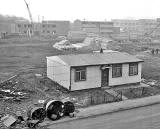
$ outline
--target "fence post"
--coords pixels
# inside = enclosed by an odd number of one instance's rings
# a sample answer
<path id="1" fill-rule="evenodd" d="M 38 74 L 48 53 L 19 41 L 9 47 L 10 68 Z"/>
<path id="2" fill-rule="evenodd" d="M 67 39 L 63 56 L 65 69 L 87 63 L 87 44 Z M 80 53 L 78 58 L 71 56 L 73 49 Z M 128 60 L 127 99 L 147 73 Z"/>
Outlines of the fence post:
<path id="1" fill-rule="evenodd" d="M 105 93 L 104 95 L 104 104 L 105 102 Z"/>
<path id="2" fill-rule="evenodd" d="M 91 106 L 92 104 L 92 94 L 90 97 L 91 101 Z"/>
<path id="3" fill-rule="evenodd" d="M 121 94 L 120 99 L 122 102 L 122 90 L 120 96 Z"/>

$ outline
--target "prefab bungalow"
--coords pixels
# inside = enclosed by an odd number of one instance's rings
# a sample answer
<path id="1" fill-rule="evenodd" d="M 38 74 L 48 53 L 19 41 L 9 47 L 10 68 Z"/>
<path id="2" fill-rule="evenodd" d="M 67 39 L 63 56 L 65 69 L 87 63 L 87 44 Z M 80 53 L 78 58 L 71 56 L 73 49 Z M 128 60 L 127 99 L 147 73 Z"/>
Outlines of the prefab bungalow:
<path id="1" fill-rule="evenodd" d="M 110 52 L 96 53 L 83 54 L 63 55 L 47 57 L 47 76 L 52 80 L 58 83 L 64 87 L 71 91 L 78 90 L 94 88 L 104 87 L 111 87 L 116 86 L 123 85 L 127 84 L 129 87 L 129 84 L 136 84 L 141 82 L 141 73 L 142 63 L 143 61 L 139 59 L 132 55 L 122 52 L 118 52 L 108 51 Z"/>

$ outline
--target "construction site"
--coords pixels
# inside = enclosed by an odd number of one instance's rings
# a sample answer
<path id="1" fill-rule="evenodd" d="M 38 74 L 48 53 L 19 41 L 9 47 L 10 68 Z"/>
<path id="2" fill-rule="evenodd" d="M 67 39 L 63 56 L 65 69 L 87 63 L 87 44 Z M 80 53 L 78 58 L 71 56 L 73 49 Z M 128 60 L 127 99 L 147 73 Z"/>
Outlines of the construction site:
<path id="1" fill-rule="evenodd" d="M 21 23 L 19 28 L 23 28 L 17 32 L 10 33 L 2 32 L 0 39 L 0 110 L 0 129 L 46 129 L 45 126 L 61 119 L 65 121 L 84 118 L 84 115 L 92 115 L 92 113 L 84 112 L 87 110 L 96 108 L 101 105 L 114 104 L 136 101 L 138 105 L 143 98 L 147 101 L 148 97 L 155 97 L 160 95 L 160 39 L 154 38 L 150 35 L 160 26 L 158 25 L 148 33 L 145 34 L 135 41 L 128 37 L 127 40 L 114 38 L 115 34 L 111 34 L 111 32 L 101 35 L 100 25 L 113 25 L 109 22 L 82 22 L 85 26 L 87 24 L 92 26 L 95 24 L 97 28 L 96 32 L 78 31 L 69 31 L 69 24 L 67 21 L 55 22 L 44 21 L 41 23 L 34 22 L 30 9 L 29 4 L 24 0 L 24 4 L 26 5 L 30 20 L 26 23 L 23 26 L 28 26 L 24 29 Z M 59 80 L 59 75 L 53 77 L 49 75 L 51 65 L 47 62 L 51 59 L 58 61 L 58 65 L 55 63 L 56 68 L 52 72 L 58 71 L 57 74 L 62 74 L 62 76 Z M 93 80 L 97 79 L 99 70 L 108 72 L 107 80 L 102 77 L 107 77 L 101 73 L 99 75 L 101 77 L 100 83 L 94 86 Z M 61 62 L 67 69 L 71 69 L 70 70 L 65 77 L 62 69 L 58 69 Z M 114 77 L 113 68 L 117 65 L 121 70 L 117 70 L 118 76 Z M 129 76 L 128 80 L 124 77 L 121 81 L 113 78 L 122 77 L 122 74 Z M 89 78 L 89 72 L 97 75 L 93 76 Z M 130 74 L 130 63 L 133 70 L 131 75 Z M 138 77 L 132 78 L 128 82 L 130 76 L 136 76 Z M 69 82 L 69 87 L 62 85 Z M 129 69 L 128 73 L 121 69 Z M 102 85 L 103 81 L 106 81 L 105 86 Z M 62 24 L 66 24 L 62 27 L 58 28 L 57 26 L 62 26 Z M 154 39 L 145 41 L 145 39 L 150 39 L 151 37 Z M 50 27 L 54 28 L 56 27 L 59 29 L 50 29 Z M 101 113 L 107 110 L 107 108 L 101 111 Z M 92 83 L 88 83 L 87 80 L 92 81 Z M 131 56 L 133 60 L 129 61 Z M 98 69 L 92 69 L 98 66 Z M 115 110 L 116 111 L 122 108 L 121 107 Z M 79 89 L 75 89 L 76 85 Z"/>

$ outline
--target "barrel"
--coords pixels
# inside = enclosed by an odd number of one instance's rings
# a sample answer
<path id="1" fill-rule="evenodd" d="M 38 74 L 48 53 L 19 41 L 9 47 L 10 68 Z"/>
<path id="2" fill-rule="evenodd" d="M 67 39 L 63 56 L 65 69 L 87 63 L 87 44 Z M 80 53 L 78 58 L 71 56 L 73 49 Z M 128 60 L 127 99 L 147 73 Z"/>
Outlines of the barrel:
<path id="1" fill-rule="evenodd" d="M 40 121 L 44 120 L 46 116 L 46 112 L 44 108 L 43 109 L 43 105 L 42 107 L 32 107 L 28 110 L 27 114 L 29 119 L 34 120 L 40 120 Z"/>
<path id="2" fill-rule="evenodd" d="M 56 100 L 48 100 L 50 101 L 46 101 L 44 105 L 45 111 L 46 109 L 46 114 L 49 119 L 54 121 L 59 119 L 63 116 L 64 110 L 64 106 L 63 102 Z"/>
<path id="3" fill-rule="evenodd" d="M 68 116 L 75 111 L 75 107 L 73 103 L 69 101 L 65 101 L 67 102 L 64 102 L 64 115 L 67 116 Z"/>

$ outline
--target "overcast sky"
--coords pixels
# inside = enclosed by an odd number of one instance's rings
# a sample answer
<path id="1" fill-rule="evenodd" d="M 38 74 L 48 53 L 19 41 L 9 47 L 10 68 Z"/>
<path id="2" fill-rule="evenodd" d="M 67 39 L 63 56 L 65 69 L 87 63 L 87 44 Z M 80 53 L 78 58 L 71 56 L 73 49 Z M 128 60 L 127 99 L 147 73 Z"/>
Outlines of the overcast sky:
<path id="1" fill-rule="evenodd" d="M 44 20 L 68 20 L 72 21 L 76 19 L 84 20 L 82 19 L 91 20 L 108 20 L 112 19 L 131 18 L 153 18 L 160 17 L 160 0 L 26 0 L 29 4 L 31 12 L 35 21 L 38 21 L 38 16 L 39 14 L 41 20 L 43 15 L 44 16 Z M 24 0 L 0 0 L 0 14 L 9 15 L 21 16 L 26 18 L 29 19 L 28 13 Z"/>

